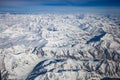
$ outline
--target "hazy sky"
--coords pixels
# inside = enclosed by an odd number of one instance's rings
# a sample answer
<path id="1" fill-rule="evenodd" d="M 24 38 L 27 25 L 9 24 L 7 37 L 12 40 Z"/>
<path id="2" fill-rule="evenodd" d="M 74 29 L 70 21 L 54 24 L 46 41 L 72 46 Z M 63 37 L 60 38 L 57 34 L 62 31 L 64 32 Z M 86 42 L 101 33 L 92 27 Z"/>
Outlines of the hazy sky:
<path id="1" fill-rule="evenodd" d="M 0 0 L 0 6 L 3 7 L 23 7 L 24 6 L 25 7 L 34 6 L 49 5 L 54 6 L 52 5 L 56 6 L 54 5 L 59 6 L 57 5 L 61 6 L 59 5 L 70 6 L 120 6 L 120 0 Z"/>
<path id="2" fill-rule="evenodd" d="M 54 13 L 59 12 L 57 13 L 62 12 L 71 12 L 69 13 L 74 12 L 100 12 L 109 13 L 114 12 L 115 14 L 115 11 L 118 13 L 120 11 L 120 0 L 0 0 L 0 13 L 10 13 L 8 12 L 13 13 L 33 13 L 46 12 L 44 13 L 49 12 L 56 12 Z M 89 5 L 90 6 L 97 8 L 98 9 L 90 9 Z M 115 9 L 113 10 L 116 10 L 114 11 L 113 11 L 112 7 L 113 9 L 113 5 Z M 119 10 L 117 9 L 116 8 L 116 7 L 119 8 Z M 82 8 L 80 7 L 83 7 L 84 6 L 86 7 Z M 84 8 L 87 7 L 89 8 Z M 104 6 L 104 10 L 103 8 Z M 107 6 L 107 10 L 106 8 Z M 103 9 L 100 9 L 101 8 Z"/>

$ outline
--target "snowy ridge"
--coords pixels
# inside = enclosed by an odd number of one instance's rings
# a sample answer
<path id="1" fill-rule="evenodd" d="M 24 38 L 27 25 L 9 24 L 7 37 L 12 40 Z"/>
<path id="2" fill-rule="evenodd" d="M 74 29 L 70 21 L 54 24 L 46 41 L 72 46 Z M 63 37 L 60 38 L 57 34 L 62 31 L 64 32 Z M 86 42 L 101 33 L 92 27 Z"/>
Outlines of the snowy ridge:
<path id="1" fill-rule="evenodd" d="M 117 20 L 112 19 L 112 17 L 109 17 L 105 15 L 87 14 L 41 14 L 33 15 L 35 14 L 30 15 L 20 14 L 0 14 L 0 61 L 1 59 L 0 65 L 0 69 L 2 74 L 2 78 L 7 78 L 7 80 L 62 80 L 91 80 L 93 79 L 98 80 L 106 78 L 104 77 L 113 78 L 120 78 L 120 26 L 118 22 L 116 23 Z"/>

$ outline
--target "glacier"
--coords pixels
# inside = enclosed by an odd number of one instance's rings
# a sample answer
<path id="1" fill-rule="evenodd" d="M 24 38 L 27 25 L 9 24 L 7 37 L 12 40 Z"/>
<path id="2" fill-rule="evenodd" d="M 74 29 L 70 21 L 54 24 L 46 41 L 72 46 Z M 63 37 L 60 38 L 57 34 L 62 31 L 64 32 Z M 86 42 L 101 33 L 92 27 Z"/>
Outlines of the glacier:
<path id="1" fill-rule="evenodd" d="M 120 78 L 120 17 L 112 15 L 85 13 L 87 14 L 56 14 L 50 13 L 52 14 L 0 14 L 0 68 L 1 78 L 4 80 L 62 80 L 108 80 L 106 79 L 113 80 L 119 80 Z"/>

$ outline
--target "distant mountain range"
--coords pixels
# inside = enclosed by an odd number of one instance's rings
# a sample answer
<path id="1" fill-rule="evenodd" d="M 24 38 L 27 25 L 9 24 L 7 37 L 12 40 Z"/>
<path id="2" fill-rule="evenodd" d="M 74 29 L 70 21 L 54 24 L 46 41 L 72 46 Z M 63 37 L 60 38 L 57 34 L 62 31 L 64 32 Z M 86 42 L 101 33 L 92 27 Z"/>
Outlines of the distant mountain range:
<path id="1" fill-rule="evenodd" d="M 54 14 L 50 13 L 52 14 L 0 14 L 0 62 L 1 78 L 4 80 L 94 80 L 119 80 L 120 78 L 120 27 L 119 22 L 120 18 L 118 16 L 120 15 L 116 15 L 110 14 L 112 15 L 104 14 L 93 14 L 87 13 L 72 14 L 74 13 L 68 14 Z"/>

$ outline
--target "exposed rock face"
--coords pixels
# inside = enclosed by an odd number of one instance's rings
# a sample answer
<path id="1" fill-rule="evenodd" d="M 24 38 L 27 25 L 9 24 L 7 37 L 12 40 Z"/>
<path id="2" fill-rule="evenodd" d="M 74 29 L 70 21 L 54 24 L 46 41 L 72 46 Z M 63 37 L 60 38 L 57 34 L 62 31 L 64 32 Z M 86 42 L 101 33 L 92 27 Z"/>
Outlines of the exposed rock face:
<path id="1" fill-rule="evenodd" d="M 3 14 L 0 14 L 0 64 L 1 76 L 3 80 L 62 80 L 98 80 L 102 79 L 102 80 L 110 78 L 116 79 L 120 79 L 120 26 L 117 21 L 117 23 L 113 21 L 112 17 L 108 17 L 104 15 L 86 14 L 69 14 L 64 15 L 56 14 L 50 14 L 30 15 L 20 14 L 22 15 L 16 14 L 18 15 L 12 14 L 7 15 Z"/>

